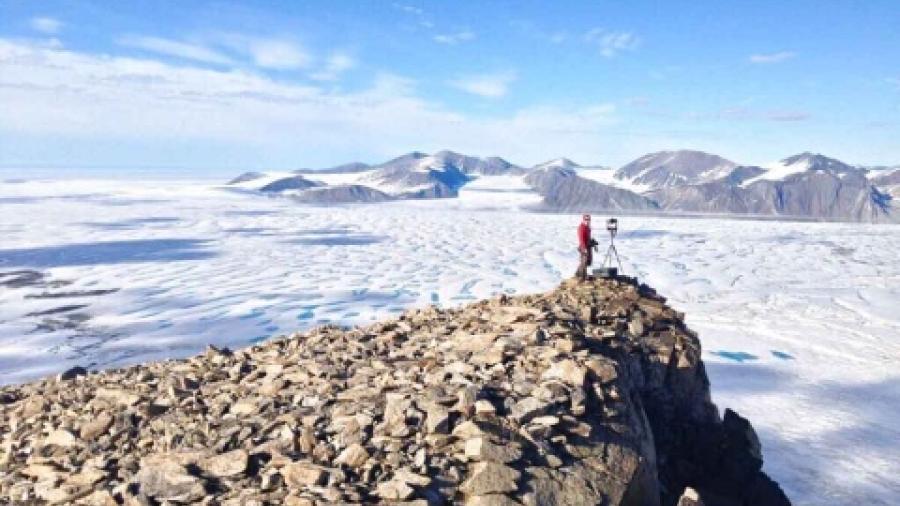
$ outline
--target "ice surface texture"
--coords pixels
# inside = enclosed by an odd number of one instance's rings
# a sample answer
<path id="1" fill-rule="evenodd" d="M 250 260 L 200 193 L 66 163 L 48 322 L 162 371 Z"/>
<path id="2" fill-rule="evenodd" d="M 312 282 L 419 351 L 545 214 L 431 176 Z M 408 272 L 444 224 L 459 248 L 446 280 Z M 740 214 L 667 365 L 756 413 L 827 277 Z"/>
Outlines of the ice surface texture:
<path id="1" fill-rule="evenodd" d="M 109 367 L 200 352 L 208 343 L 237 347 L 275 335 L 328 322 L 352 325 L 371 321 L 414 305 L 453 305 L 496 294 L 546 291 L 574 272 L 576 216 L 529 214 L 515 209 L 534 200 L 528 193 L 493 191 L 486 180 L 456 199 L 323 208 L 221 190 L 213 185 L 184 182 L 28 181 L 0 187 L 0 383 L 20 382 L 74 366 Z M 766 452 L 766 469 L 798 504 L 893 504 L 900 491 L 900 371 L 900 225 L 873 225 L 620 217 L 619 249 L 625 270 L 658 289 L 700 335 L 716 404 L 731 407 L 755 422 Z"/>

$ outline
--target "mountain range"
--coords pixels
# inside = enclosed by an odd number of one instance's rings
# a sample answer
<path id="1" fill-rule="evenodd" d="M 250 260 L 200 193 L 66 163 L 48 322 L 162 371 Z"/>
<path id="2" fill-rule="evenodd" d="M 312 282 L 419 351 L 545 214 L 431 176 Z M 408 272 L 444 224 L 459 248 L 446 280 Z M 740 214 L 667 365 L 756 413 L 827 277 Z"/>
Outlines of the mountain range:
<path id="1" fill-rule="evenodd" d="M 516 165 L 498 157 L 479 158 L 446 150 L 431 154 L 412 152 L 377 165 L 352 163 L 326 169 L 303 169 L 288 173 L 247 172 L 230 181 L 228 186 L 268 194 L 285 195 L 303 202 L 323 205 L 356 202 L 378 202 L 409 199 L 456 198 L 461 190 L 476 180 L 481 188 L 486 181 L 494 182 L 497 190 L 502 191 L 504 185 L 523 186 L 538 197 L 541 202 L 527 206 L 528 210 L 548 212 L 601 212 L 606 211 L 657 214 L 739 215 L 799 219 L 884 223 L 900 223 L 900 210 L 895 202 L 900 196 L 900 167 L 866 167 L 853 165 L 819 154 L 804 152 L 764 167 L 740 164 L 714 154 L 690 150 L 649 153 L 617 169 L 599 166 L 582 166 L 566 158 L 555 159 L 532 167 Z"/>

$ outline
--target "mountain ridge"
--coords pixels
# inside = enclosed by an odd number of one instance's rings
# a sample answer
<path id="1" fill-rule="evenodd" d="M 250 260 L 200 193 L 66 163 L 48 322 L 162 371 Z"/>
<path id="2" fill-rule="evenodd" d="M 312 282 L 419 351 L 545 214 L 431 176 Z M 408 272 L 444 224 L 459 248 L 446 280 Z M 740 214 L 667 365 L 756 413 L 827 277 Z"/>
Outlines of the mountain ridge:
<path id="1" fill-rule="evenodd" d="M 264 192 L 297 194 L 315 186 L 360 186 L 353 191 L 317 191 L 316 204 L 330 204 L 415 199 L 454 198 L 473 180 L 498 176 L 520 178 L 541 200 L 540 204 L 527 206 L 528 210 L 550 212 L 630 212 L 711 214 L 879 223 L 900 223 L 900 211 L 895 209 L 894 196 L 900 194 L 900 171 L 887 169 L 876 171 L 808 151 L 789 156 L 765 167 L 742 165 L 717 155 L 694 150 L 678 150 L 649 153 L 615 170 L 594 166 L 582 166 L 564 156 L 527 168 L 498 157 L 475 157 L 443 149 L 433 154 L 414 151 L 373 166 L 357 162 L 321 170 L 303 170 L 281 178 L 273 178 L 264 173 L 245 173 L 227 184 Z"/>

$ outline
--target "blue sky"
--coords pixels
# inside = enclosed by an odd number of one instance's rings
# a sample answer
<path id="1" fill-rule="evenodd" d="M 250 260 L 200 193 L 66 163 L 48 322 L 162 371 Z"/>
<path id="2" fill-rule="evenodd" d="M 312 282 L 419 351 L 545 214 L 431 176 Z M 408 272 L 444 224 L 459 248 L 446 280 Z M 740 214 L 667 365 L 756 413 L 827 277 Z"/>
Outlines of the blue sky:
<path id="1" fill-rule="evenodd" d="M 445 148 L 476 155 L 498 155 L 524 165 L 566 155 L 580 163 L 618 166 L 653 150 L 687 148 L 711 151 L 739 162 L 763 164 L 808 149 L 855 163 L 898 164 L 900 158 L 900 5 L 895 1 L 630 2 L 618 1 L 552 2 L 274 1 L 236 2 L 0 0 L 0 167 L 27 173 L 48 168 L 134 170 L 158 168 L 208 175 L 248 169 L 319 167 L 355 160 L 377 162 L 411 150 L 432 151 Z"/>

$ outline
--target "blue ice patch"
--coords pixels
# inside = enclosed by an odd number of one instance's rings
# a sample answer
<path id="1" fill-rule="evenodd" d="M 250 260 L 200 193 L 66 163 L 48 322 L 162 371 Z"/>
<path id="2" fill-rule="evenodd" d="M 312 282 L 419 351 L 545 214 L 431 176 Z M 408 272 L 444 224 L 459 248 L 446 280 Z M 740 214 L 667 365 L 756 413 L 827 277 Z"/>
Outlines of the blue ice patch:
<path id="1" fill-rule="evenodd" d="M 741 363 L 748 361 L 757 360 L 758 358 L 757 356 L 750 354 L 746 352 L 724 351 L 715 351 L 711 354 L 730 360 Z"/>
<path id="2" fill-rule="evenodd" d="M 787 353 L 775 350 L 771 350 L 771 354 L 775 357 L 784 360 L 794 360 L 795 357 Z"/>

